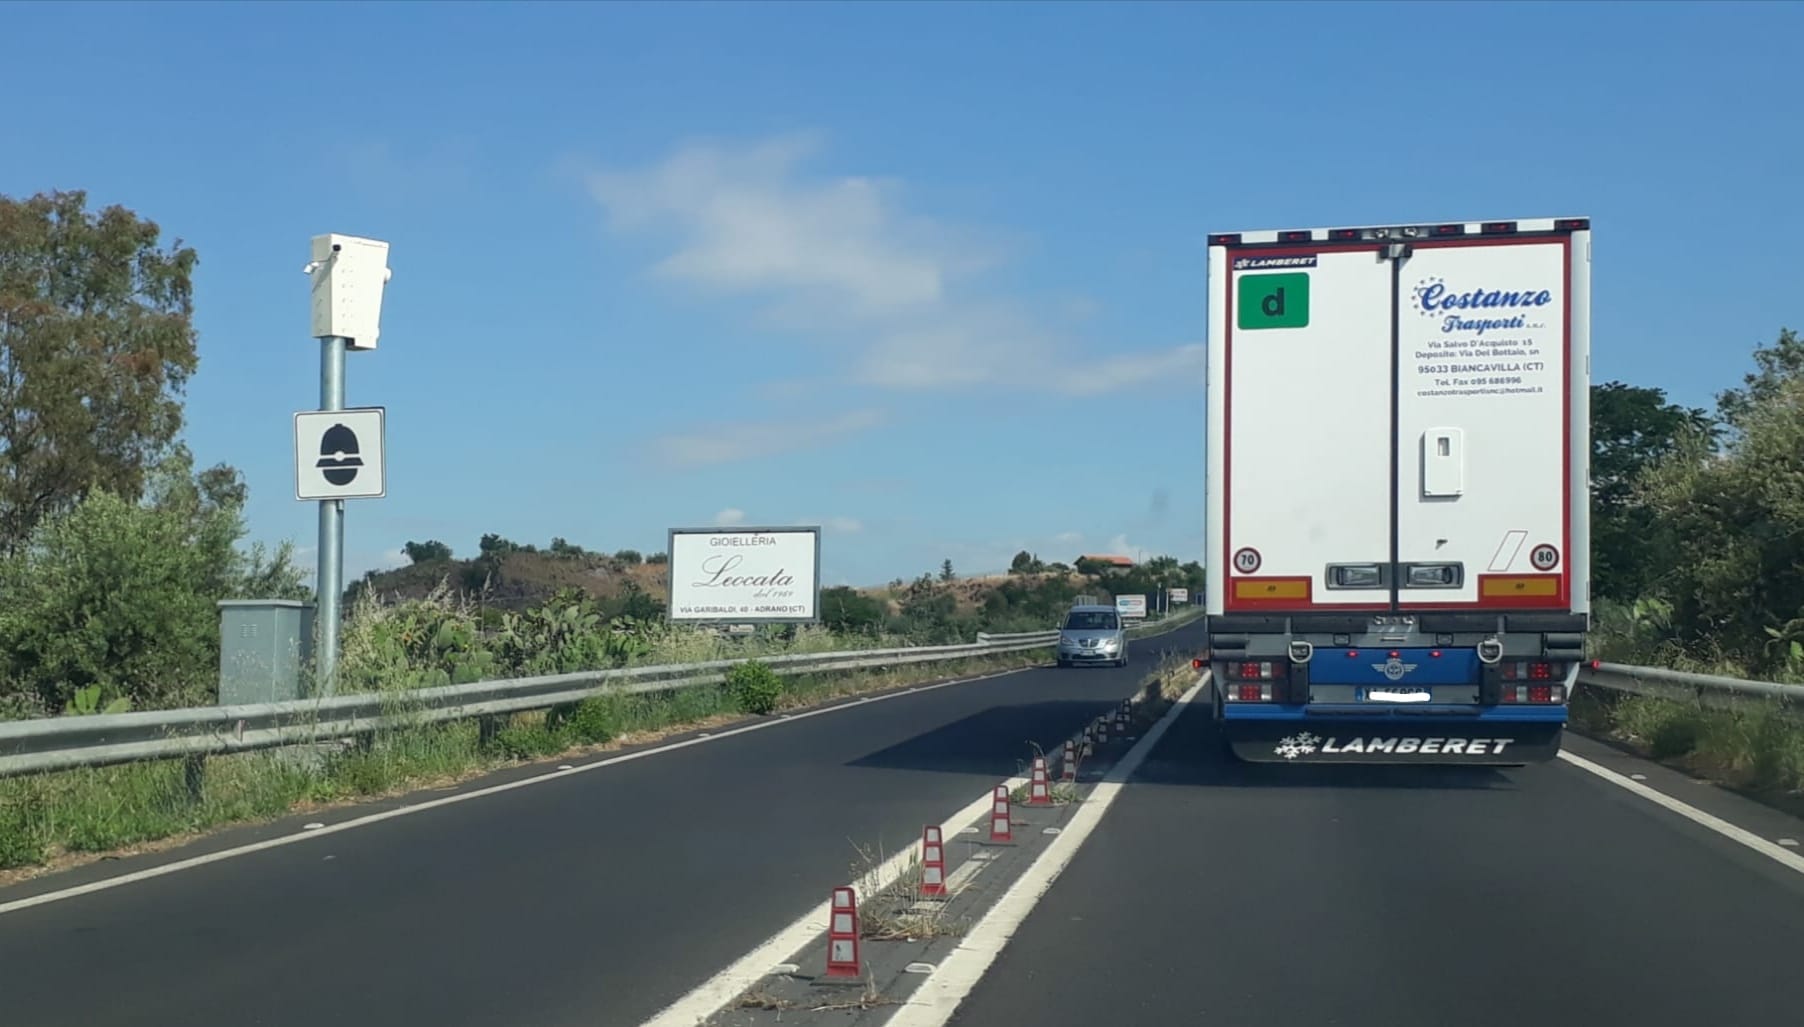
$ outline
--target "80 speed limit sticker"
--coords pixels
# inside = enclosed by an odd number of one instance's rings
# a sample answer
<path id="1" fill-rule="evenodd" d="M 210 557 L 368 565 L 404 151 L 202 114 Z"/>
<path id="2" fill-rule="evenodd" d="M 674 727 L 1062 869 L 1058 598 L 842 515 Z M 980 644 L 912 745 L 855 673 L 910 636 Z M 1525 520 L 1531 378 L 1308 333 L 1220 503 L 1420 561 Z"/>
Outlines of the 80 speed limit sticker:
<path id="1" fill-rule="evenodd" d="M 1560 557 L 1558 549 L 1550 544 L 1542 543 L 1531 549 L 1530 558 L 1531 565 L 1539 571 L 1551 571 L 1559 565 Z"/>

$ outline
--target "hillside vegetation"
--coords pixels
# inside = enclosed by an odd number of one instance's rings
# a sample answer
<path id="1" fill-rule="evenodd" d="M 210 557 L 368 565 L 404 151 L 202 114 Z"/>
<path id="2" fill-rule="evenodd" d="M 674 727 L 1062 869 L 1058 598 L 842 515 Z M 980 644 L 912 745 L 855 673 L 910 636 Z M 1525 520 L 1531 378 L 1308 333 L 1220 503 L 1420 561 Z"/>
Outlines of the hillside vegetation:
<path id="1" fill-rule="evenodd" d="M 869 588 L 829 587 L 822 590 L 822 625 L 834 633 L 886 637 L 917 645 L 971 638 L 976 632 L 1036 631 L 1051 627 L 1076 596 L 1092 595 L 1107 603 L 1117 594 L 1146 594 L 1153 605 L 1162 588 L 1187 588 L 1200 600 L 1205 574 L 1200 564 L 1162 555 L 1130 568 L 1079 560 L 1078 566 L 1045 562 L 1025 551 L 1016 555 L 1009 574 L 962 578 L 946 560 L 937 572 Z M 601 617 L 650 622 L 663 617 L 669 588 L 666 554 L 622 550 L 611 553 L 589 550 L 557 537 L 545 549 L 492 534 L 483 536 L 473 557 L 458 558 L 452 547 L 438 540 L 405 543 L 403 550 L 413 562 L 403 568 L 369 573 L 352 587 L 350 596 L 387 604 L 453 599 L 469 606 L 485 629 L 499 626 L 509 612 L 522 612 L 561 596 L 560 603 L 577 597 Z"/>

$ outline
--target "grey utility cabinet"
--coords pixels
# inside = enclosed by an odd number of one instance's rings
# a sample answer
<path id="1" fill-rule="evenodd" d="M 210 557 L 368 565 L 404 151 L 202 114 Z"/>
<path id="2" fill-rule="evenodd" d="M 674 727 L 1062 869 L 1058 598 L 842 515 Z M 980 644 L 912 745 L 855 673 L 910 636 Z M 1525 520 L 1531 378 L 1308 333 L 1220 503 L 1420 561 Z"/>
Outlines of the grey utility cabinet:
<path id="1" fill-rule="evenodd" d="M 303 697 L 303 674 L 312 657 L 315 604 L 311 601 L 272 599 L 220 600 L 222 642 L 220 672 L 219 704 L 226 705 L 280 701 Z"/>

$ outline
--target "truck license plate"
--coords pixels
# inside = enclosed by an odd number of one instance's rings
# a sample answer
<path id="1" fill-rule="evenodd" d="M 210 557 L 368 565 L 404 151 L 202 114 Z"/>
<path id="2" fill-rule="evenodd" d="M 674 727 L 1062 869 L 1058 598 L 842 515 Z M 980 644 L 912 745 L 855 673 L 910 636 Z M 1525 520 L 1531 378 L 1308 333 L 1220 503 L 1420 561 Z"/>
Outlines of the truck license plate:
<path id="1" fill-rule="evenodd" d="M 1429 689 L 1421 687 L 1372 687 L 1367 692 L 1367 701 L 1378 702 L 1407 703 L 1431 701 L 1431 693 Z"/>

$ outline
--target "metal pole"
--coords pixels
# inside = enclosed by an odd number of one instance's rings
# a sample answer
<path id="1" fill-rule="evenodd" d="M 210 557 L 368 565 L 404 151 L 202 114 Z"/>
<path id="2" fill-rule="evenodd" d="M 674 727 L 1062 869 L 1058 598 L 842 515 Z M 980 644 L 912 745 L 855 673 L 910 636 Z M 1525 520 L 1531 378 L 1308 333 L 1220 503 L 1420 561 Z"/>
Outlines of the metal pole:
<path id="1" fill-rule="evenodd" d="M 343 588 L 343 545 L 344 511 L 343 500 L 327 500 L 319 502 L 317 585 L 317 620 L 318 624 L 317 689 L 320 695 L 335 695 Z M 320 406 L 321 411 L 344 410 L 346 339 L 329 336 L 321 339 Z"/>

